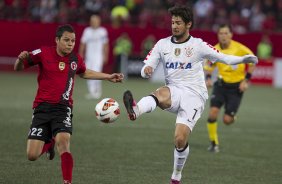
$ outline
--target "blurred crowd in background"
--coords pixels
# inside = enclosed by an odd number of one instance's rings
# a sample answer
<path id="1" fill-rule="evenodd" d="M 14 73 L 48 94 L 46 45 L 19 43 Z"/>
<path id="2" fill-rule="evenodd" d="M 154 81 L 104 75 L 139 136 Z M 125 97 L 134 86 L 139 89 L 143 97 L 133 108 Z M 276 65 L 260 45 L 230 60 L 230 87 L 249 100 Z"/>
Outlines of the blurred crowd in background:
<path id="1" fill-rule="evenodd" d="M 87 24 L 91 14 L 96 13 L 100 14 L 104 24 L 110 24 L 115 27 L 124 26 L 154 27 L 170 29 L 170 17 L 167 12 L 168 8 L 176 4 L 189 4 L 193 6 L 195 23 L 194 28 L 200 30 L 216 30 L 218 26 L 223 23 L 230 23 L 233 27 L 235 33 L 242 34 L 248 32 L 282 32 L 282 0 L 0 0 L 0 20 L 11 21 L 23 21 L 47 23 L 70 23 Z"/>

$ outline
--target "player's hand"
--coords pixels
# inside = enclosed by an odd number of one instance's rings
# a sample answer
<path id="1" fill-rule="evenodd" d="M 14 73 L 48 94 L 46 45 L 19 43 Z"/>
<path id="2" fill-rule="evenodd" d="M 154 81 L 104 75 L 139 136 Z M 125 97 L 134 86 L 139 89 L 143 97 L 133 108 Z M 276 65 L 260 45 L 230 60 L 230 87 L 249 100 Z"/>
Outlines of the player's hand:
<path id="1" fill-rule="evenodd" d="M 23 51 L 19 54 L 18 58 L 20 62 L 21 60 L 21 62 L 29 57 L 29 52 L 25 51 Z"/>
<path id="2" fill-rule="evenodd" d="M 257 64 L 258 62 L 258 58 L 256 56 L 252 55 L 246 55 L 244 56 L 243 57 L 243 63 L 252 63 Z"/>
<path id="3" fill-rule="evenodd" d="M 209 88 L 213 86 L 213 83 L 211 79 L 210 78 L 206 80 L 206 86 Z"/>
<path id="4" fill-rule="evenodd" d="M 249 86 L 247 81 L 245 80 L 244 80 L 240 83 L 239 88 L 240 92 L 244 92 L 248 89 L 248 85 Z"/>
<path id="5" fill-rule="evenodd" d="M 110 76 L 108 80 L 115 83 L 120 82 L 122 82 L 124 78 L 124 75 L 121 73 L 112 73 L 114 74 L 110 74 Z"/>
<path id="6" fill-rule="evenodd" d="M 146 66 L 144 69 L 145 76 L 146 75 L 149 79 L 151 77 L 153 72 L 153 68 L 150 66 Z"/>

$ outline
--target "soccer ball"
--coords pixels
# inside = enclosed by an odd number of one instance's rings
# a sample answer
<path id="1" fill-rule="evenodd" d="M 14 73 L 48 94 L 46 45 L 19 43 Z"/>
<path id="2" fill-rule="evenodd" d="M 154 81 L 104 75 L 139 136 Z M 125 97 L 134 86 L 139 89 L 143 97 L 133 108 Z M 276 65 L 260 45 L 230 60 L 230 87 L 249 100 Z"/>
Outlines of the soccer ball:
<path id="1" fill-rule="evenodd" d="M 104 98 L 96 105 L 95 110 L 96 115 L 97 119 L 104 123 L 109 123 L 113 122 L 117 119 L 120 114 L 120 110 L 118 102 L 112 98 Z"/>

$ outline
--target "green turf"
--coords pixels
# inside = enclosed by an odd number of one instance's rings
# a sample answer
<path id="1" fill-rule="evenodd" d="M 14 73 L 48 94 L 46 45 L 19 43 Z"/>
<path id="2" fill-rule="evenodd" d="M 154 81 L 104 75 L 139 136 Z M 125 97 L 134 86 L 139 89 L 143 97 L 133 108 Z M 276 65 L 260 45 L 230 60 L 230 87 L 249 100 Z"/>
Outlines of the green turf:
<path id="1" fill-rule="evenodd" d="M 173 157 L 173 139 L 175 115 L 157 109 L 155 112 L 143 116 L 135 122 L 129 122 L 122 104 L 122 92 L 130 88 L 137 99 L 138 99 L 156 89 L 161 84 L 152 84 L 144 80 L 129 80 L 120 85 L 107 82 L 103 82 L 103 97 L 113 97 L 121 104 L 121 114 L 118 120 L 113 124 L 103 124 L 97 121 L 94 115 L 94 109 L 96 101 L 85 100 L 86 85 L 84 80 L 77 78 L 74 94 L 74 131 L 71 148 L 75 162 L 73 177 L 73 183 L 80 184 L 168 184 L 172 169 Z M 238 116 L 238 121 L 228 128 L 219 122 L 219 131 L 221 150 L 220 154 L 212 154 L 206 151 L 208 144 L 208 138 L 206 130 L 206 124 L 208 104 L 202 117 L 197 123 L 190 140 L 190 155 L 183 173 L 183 184 L 280 184 L 282 176 L 282 148 L 281 144 L 282 138 L 282 90 L 265 87 L 252 86 L 245 95 Z M 6 73 L 0 72 L 0 79 L 0 184 L 61 184 L 60 160 L 57 154 L 54 161 L 48 161 L 43 157 L 35 162 L 31 162 L 26 159 L 26 138 L 32 114 L 31 106 L 36 90 L 36 74 Z"/>

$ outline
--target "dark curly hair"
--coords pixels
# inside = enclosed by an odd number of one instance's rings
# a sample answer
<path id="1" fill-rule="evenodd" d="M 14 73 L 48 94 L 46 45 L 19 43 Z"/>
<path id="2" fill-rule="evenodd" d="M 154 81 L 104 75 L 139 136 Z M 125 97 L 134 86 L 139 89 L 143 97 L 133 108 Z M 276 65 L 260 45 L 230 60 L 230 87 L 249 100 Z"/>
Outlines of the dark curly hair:
<path id="1" fill-rule="evenodd" d="M 193 11 L 190 6 L 178 5 L 175 6 L 168 9 L 169 13 L 173 16 L 178 16 L 182 18 L 182 19 L 185 23 L 186 24 L 190 22 L 192 22 L 192 25 L 190 29 L 192 29 L 194 23 L 193 16 Z"/>

